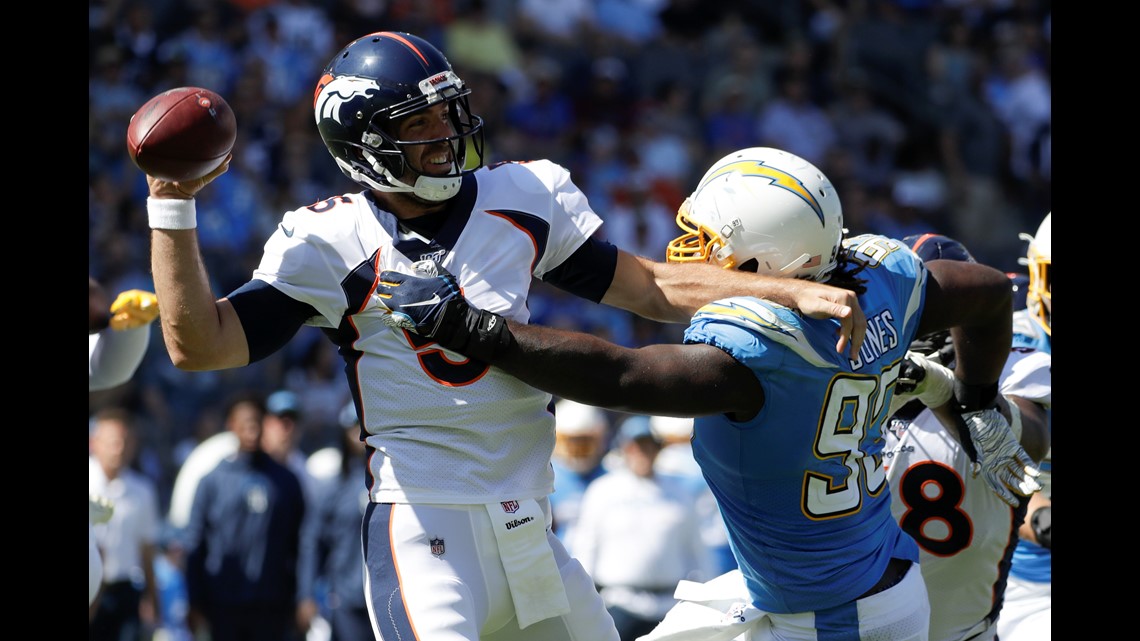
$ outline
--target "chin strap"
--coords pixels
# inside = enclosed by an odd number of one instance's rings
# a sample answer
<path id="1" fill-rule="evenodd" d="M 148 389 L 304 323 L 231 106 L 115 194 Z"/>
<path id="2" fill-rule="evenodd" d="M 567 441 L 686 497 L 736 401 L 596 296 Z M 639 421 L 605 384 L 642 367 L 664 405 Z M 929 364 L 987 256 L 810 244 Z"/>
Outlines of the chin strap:
<path id="1" fill-rule="evenodd" d="M 457 194 L 462 183 L 462 177 L 455 177 L 439 178 L 420 175 L 415 186 L 410 186 L 396 179 L 376 160 L 369 154 L 365 153 L 367 159 L 376 171 L 385 177 L 388 183 L 381 183 L 362 173 L 340 158 L 334 158 L 342 172 L 353 181 L 379 191 L 391 193 L 411 193 L 427 201 L 438 202 L 448 200 Z"/>
<path id="2" fill-rule="evenodd" d="M 389 186 L 381 185 L 367 176 L 361 173 L 348 163 L 338 157 L 334 159 L 344 174 L 355 182 L 365 185 L 373 189 L 384 191 L 398 191 Z M 410 189 L 399 191 L 410 191 Z"/>
<path id="3" fill-rule="evenodd" d="M 381 162 L 368 151 L 362 151 L 362 154 L 376 172 L 384 177 L 389 184 L 382 186 L 371 180 L 366 182 L 373 188 L 388 192 L 409 192 L 422 199 L 433 202 L 439 202 L 447 200 L 456 195 L 462 183 L 462 176 L 436 177 L 419 174 L 413 187 L 396 178 Z"/>

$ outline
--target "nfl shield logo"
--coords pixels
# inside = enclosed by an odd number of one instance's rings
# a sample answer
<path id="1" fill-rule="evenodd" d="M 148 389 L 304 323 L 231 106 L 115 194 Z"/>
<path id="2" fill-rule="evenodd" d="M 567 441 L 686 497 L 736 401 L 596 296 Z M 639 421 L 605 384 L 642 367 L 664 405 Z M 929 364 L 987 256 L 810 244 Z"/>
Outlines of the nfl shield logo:
<path id="1" fill-rule="evenodd" d="M 442 539 L 434 538 L 430 540 L 430 548 L 431 552 L 434 556 L 439 557 L 443 555 L 445 550 L 444 540 Z"/>
<path id="2" fill-rule="evenodd" d="M 508 513 L 515 513 L 519 508 L 519 503 L 516 500 L 506 501 L 500 503 L 504 511 Z"/>

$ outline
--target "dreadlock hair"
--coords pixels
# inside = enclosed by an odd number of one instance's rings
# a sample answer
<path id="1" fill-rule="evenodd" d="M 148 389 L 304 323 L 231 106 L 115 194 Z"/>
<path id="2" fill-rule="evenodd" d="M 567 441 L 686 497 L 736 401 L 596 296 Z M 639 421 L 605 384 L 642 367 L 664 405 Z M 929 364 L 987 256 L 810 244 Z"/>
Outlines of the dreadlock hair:
<path id="1" fill-rule="evenodd" d="M 851 257 L 846 247 L 840 246 L 836 259 L 837 265 L 826 280 L 826 284 L 852 291 L 858 295 L 865 294 L 867 280 L 855 277 L 866 268 L 867 264 Z"/>

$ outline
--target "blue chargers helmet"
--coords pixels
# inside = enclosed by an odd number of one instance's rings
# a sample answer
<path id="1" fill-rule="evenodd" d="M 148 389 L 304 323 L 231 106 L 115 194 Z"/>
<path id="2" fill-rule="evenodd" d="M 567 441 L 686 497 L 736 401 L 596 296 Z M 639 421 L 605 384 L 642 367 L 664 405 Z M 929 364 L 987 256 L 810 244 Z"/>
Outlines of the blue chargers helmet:
<path id="1" fill-rule="evenodd" d="M 314 94 L 314 115 L 322 140 L 344 174 L 365 187 L 386 192 L 409 192 L 427 201 L 444 201 L 458 193 L 463 175 L 483 165 L 483 119 L 471 112 L 468 99 L 471 89 L 456 75 L 447 59 L 436 47 L 419 37 L 408 33 L 383 31 L 354 40 L 336 54 L 324 69 Z M 442 102 L 446 103 L 453 134 L 444 138 L 406 141 L 394 138 L 399 119 Z M 409 166 L 404 150 L 406 146 L 446 142 L 452 151 L 452 170 L 444 176 L 422 175 Z M 402 178 L 409 169 L 418 174 L 413 184 L 404 183 Z M 467 168 L 467 153 L 474 147 L 475 166 Z"/>
<path id="2" fill-rule="evenodd" d="M 902 240 L 922 261 L 937 260 L 953 260 L 962 262 L 977 263 L 976 259 L 961 242 L 941 234 L 931 233 L 924 233 L 906 236 Z M 911 350 L 921 353 L 945 366 L 952 366 L 954 359 L 954 350 L 949 330 L 944 330 L 916 338 L 910 345 Z"/>

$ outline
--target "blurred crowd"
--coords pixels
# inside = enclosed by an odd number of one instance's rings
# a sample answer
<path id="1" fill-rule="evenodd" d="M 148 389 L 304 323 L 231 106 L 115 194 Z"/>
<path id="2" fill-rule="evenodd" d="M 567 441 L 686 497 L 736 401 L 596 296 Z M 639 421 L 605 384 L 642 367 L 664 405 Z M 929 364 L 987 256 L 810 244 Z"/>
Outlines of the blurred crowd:
<path id="1" fill-rule="evenodd" d="M 486 120 L 485 162 L 549 158 L 567 167 L 605 223 L 604 236 L 626 250 L 660 259 L 667 241 L 678 235 L 674 214 L 708 165 L 731 150 L 752 146 L 781 147 L 816 164 L 837 185 L 850 234 L 873 232 L 898 238 L 931 230 L 963 241 L 980 261 L 1013 272 L 1024 249 L 1017 233 L 1033 230 L 1051 206 L 1051 2 L 1047 0 L 89 0 L 89 260 L 91 273 L 110 291 L 151 290 L 145 179 L 126 154 L 125 131 L 135 109 L 158 92 L 190 84 L 223 94 L 235 111 L 239 130 L 231 168 L 198 198 L 198 234 L 216 294 L 224 295 L 248 279 L 283 212 L 360 188 L 342 175 L 323 146 L 312 118 L 312 91 L 325 63 L 343 45 L 372 31 L 410 31 L 438 45 L 472 89 L 471 108 Z M 130 383 L 90 395 L 90 412 L 121 406 L 133 414 L 141 444 L 132 465 L 154 482 L 165 515 L 178 471 L 194 446 L 223 430 L 224 401 L 234 390 L 291 391 L 299 404 L 298 450 L 307 455 L 342 440 L 338 413 L 350 399 L 336 349 L 316 329 L 305 328 L 286 349 L 249 367 L 213 372 L 182 372 L 172 366 L 156 329 L 146 359 Z M 538 284 L 530 300 L 533 322 L 588 331 L 629 346 L 679 339 L 683 326 L 663 326 Z"/>

